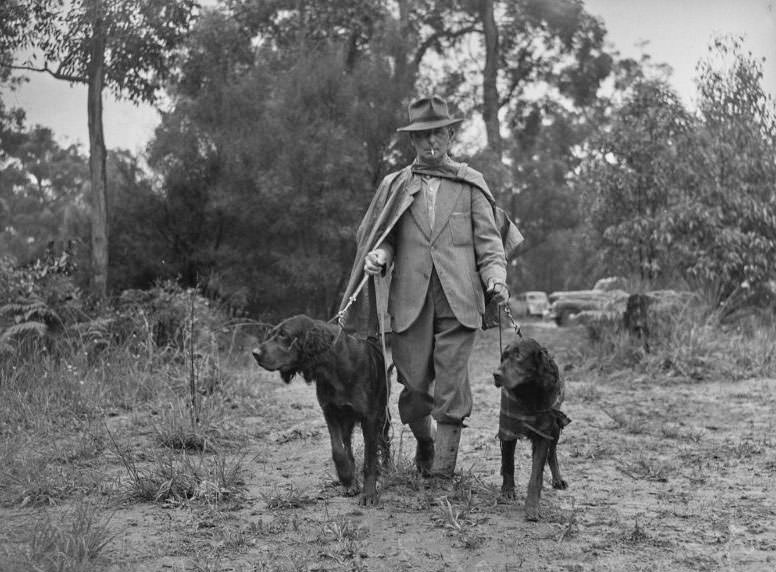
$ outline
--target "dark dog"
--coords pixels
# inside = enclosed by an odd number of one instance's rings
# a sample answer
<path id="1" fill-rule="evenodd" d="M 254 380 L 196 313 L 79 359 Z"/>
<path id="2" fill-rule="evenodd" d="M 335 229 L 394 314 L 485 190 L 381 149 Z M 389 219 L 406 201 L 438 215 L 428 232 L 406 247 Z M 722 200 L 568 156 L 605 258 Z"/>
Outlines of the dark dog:
<path id="1" fill-rule="evenodd" d="M 390 421 L 387 406 L 388 394 L 383 355 L 377 339 L 362 340 L 344 332 L 337 326 L 301 314 L 285 320 L 270 330 L 265 340 L 253 351 L 253 355 L 260 366 L 269 371 L 279 371 L 283 380 L 287 383 L 299 372 L 308 383 L 315 381 L 317 398 L 325 418 L 330 436 L 333 458 L 339 480 L 349 495 L 357 495 L 359 488 L 354 474 L 355 468 L 351 439 L 355 423 L 360 422 L 364 441 L 364 486 L 359 503 L 370 506 L 377 502 L 378 453 L 382 453 L 383 464 L 390 460 L 389 441 Z"/>
<path id="2" fill-rule="evenodd" d="M 544 465 L 549 462 L 554 489 L 566 489 L 568 484 L 561 476 L 557 460 L 556 447 L 562 428 L 570 422 L 569 418 L 559 410 L 564 398 L 564 383 L 560 377 L 557 366 L 544 348 L 533 339 L 523 338 L 505 348 L 500 366 L 494 374 L 495 385 L 501 388 L 501 406 L 498 435 L 501 443 L 502 475 L 502 494 L 511 500 L 515 495 L 514 470 L 514 456 L 517 437 L 527 437 L 532 443 L 532 467 L 525 505 L 526 519 L 536 521 L 539 517 L 539 501 L 543 483 Z"/>

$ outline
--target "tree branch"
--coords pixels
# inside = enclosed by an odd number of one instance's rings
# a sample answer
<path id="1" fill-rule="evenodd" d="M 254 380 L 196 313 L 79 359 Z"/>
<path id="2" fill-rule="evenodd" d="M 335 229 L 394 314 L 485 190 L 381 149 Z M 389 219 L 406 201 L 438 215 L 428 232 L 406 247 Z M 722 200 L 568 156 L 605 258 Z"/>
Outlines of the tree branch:
<path id="1" fill-rule="evenodd" d="M 517 66 L 511 69 L 510 78 L 510 83 L 505 91 L 504 96 L 499 103 L 499 109 L 510 102 L 515 91 L 518 87 L 523 79 L 527 78 L 534 67 L 530 60 L 531 52 L 526 48 L 521 48 L 517 58 Z M 510 66 L 505 66 L 508 70 Z"/>
<path id="2" fill-rule="evenodd" d="M 47 73 L 56 79 L 61 80 L 78 83 L 88 83 L 88 77 L 80 76 L 62 73 L 61 71 L 55 71 L 50 69 L 46 63 L 43 67 L 38 67 L 26 65 L 6 64 L 0 62 L 0 67 L 5 67 L 11 69 Z"/>
<path id="3" fill-rule="evenodd" d="M 474 24 L 469 25 L 454 31 L 445 31 L 433 34 L 421 43 L 413 59 L 413 67 L 418 68 L 425 54 L 431 47 L 442 39 L 453 40 L 477 30 L 477 26 Z"/>

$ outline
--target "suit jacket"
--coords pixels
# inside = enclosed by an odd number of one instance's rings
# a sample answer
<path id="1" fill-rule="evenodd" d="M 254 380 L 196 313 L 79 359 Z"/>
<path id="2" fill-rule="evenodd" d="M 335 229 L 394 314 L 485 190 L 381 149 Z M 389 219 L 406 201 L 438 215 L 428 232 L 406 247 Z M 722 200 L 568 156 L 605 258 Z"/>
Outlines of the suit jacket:
<path id="1" fill-rule="evenodd" d="M 462 252 L 472 251 L 474 271 L 469 263 L 449 275 L 445 292 L 457 308 L 456 315 L 466 326 L 479 327 L 483 324 L 474 319 L 472 307 L 479 313 L 482 289 L 491 277 L 506 281 L 506 263 L 502 241 L 513 251 L 523 238 L 510 219 L 501 220 L 504 228 L 497 229 L 493 221 L 495 202 L 481 174 L 464 164 L 450 161 L 435 172 L 426 173 L 449 179 L 437 198 L 435 228 L 430 230 L 426 213 L 425 247 L 438 274 L 451 270 L 452 262 L 458 258 L 472 260 Z M 357 230 L 357 249 L 351 274 L 340 304 L 341 320 L 346 329 L 368 335 L 379 331 L 374 327 L 386 311 L 389 287 L 392 292 L 397 291 L 392 282 L 392 273 L 390 268 L 384 277 L 370 280 L 370 289 L 362 292 L 365 254 L 387 240 L 395 244 L 399 225 L 411 220 L 420 221 L 423 213 L 412 215 L 411 208 L 423 208 L 424 201 L 416 200 L 421 184 L 413 174 L 414 165 L 388 175 L 382 180 Z M 411 283 L 422 289 L 430 277 L 430 272 L 412 272 L 402 261 L 404 279 L 403 294 L 394 294 L 394 311 L 400 315 L 398 320 L 394 315 L 394 328 L 404 326 L 408 318 L 395 305 L 401 298 L 415 299 L 407 313 L 420 310 L 413 305 L 424 300 L 425 289 L 410 296 Z M 464 213 L 472 213 L 470 237 L 462 221 Z M 452 229 L 457 229 L 456 244 L 452 244 Z M 483 211 L 482 196 L 486 199 L 488 213 Z M 475 289 L 473 276 L 477 276 L 481 285 Z M 425 260 L 424 267 L 428 269 L 428 258 L 420 257 Z M 445 196 L 451 186 L 453 194 Z M 431 246 L 436 246 L 436 252 L 431 253 Z M 463 284 L 471 284 L 467 291 Z M 423 273 L 429 273 L 429 278 L 424 278 Z M 451 251 L 460 250 L 457 256 Z"/>
<path id="2" fill-rule="evenodd" d="M 427 205 L 422 198 L 420 177 L 416 175 L 408 181 L 405 192 L 415 198 L 383 244 L 393 261 L 393 268 L 388 305 L 393 331 L 402 332 L 412 324 L 421 311 L 432 272 L 435 269 L 451 309 L 460 323 L 471 328 L 482 327 L 482 316 L 485 310 L 484 290 L 490 279 L 506 283 L 506 262 L 502 240 L 494 219 L 493 208 L 484 194 L 477 188 L 465 182 L 442 178 L 437 192 L 433 228 L 430 221 Z"/>

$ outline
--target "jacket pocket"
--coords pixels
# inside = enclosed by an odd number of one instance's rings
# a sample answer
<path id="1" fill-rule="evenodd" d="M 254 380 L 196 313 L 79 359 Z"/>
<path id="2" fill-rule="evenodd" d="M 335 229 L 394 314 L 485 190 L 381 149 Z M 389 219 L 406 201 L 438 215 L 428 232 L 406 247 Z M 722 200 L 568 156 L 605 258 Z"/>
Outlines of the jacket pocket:
<path id="1" fill-rule="evenodd" d="M 457 213 L 453 212 L 450 217 L 448 226 L 450 230 L 451 236 L 452 244 L 456 246 L 471 245 L 473 242 L 471 217 L 469 213 Z"/>

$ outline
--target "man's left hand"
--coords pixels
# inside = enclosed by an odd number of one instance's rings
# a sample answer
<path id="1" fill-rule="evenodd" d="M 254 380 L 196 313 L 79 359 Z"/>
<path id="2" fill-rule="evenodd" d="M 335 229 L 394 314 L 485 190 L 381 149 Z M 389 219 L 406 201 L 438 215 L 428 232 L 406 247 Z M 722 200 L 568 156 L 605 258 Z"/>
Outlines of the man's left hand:
<path id="1" fill-rule="evenodd" d="M 491 301 L 495 300 L 499 305 L 507 303 L 509 299 L 509 291 L 505 283 L 491 280 L 489 283 L 487 291 Z"/>

